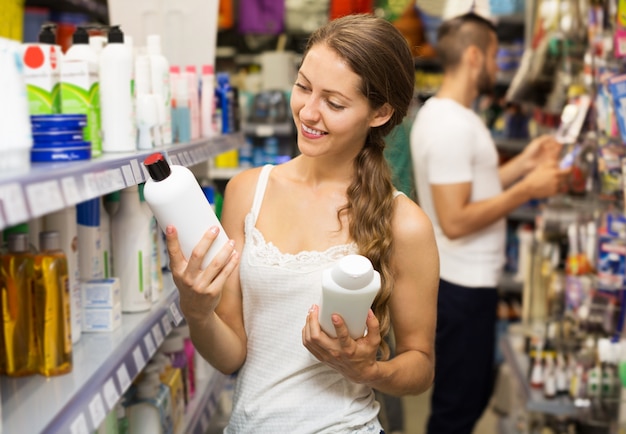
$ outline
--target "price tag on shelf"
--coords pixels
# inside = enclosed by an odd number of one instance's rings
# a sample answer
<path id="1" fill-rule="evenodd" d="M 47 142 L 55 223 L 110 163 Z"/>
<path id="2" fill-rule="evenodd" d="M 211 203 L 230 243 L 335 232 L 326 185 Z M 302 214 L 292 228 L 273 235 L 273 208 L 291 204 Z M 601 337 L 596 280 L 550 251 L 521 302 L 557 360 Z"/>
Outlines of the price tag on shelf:
<path id="1" fill-rule="evenodd" d="M 128 187 L 136 184 L 134 176 L 130 165 L 125 165 L 121 167 L 122 175 L 124 179 L 125 183 L 125 187 Z"/>
<path id="2" fill-rule="evenodd" d="M 177 155 L 175 154 L 171 154 L 170 157 L 171 164 L 176 165 L 181 165 L 181 164 Z"/>
<path id="3" fill-rule="evenodd" d="M 35 217 L 47 214 L 53 211 L 55 211 L 64 207 L 64 201 L 57 180 L 46 181 L 30 184 L 25 187 L 26 194 L 31 213 L 31 217 Z"/>
<path id="4" fill-rule="evenodd" d="M 143 341 L 146 348 L 148 354 L 148 358 L 152 357 L 156 351 L 156 349 L 152 336 L 150 332 L 148 332 L 144 337 Z"/>
<path id="5" fill-rule="evenodd" d="M 162 319 L 161 321 L 163 328 L 165 336 L 169 335 L 171 333 L 172 329 L 172 327 L 170 319 L 168 315 L 165 315 Z"/>
<path id="6" fill-rule="evenodd" d="M 108 409 L 111 410 L 114 408 L 120 397 L 120 395 L 118 391 L 112 378 L 108 379 L 103 386 L 103 393 L 104 399 Z"/>
<path id="7" fill-rule="evenodd" d="M 188 166 L 195 164 L 195 162 L 191 157 L 188 151 L 184 151 L 183 154 L 183 156 Z"/>
<path id="8" fill-rule="evenodd" d="M 6 226 L 6 224 L 4 220 L 3 216 L 1 212 L 1 209 L 0 211 L 0 230 Z"/>
<path id="9" fill-rule="evenodd" d="M 72 176 L 68 176 L 61 179 L 61 187 L 62 191 L 65 201 L 65 205 L 68 206 L 74 205 L 81 202 L 81 197 L 76 183 L 76 179 Z"/>
<path id="10" fill-rule="evenodd" d="M 25 201 L 20 184 L 16 183 L 12 183 L 0 186 L 0 203 L 6 219 L 6 223 L 10 225 L 19 223 L 28 220 L 29 217 Z"/>
<path id="11" fill-rule="evenodd" d="M 101 393 L 97 393 L 90 402 L 88 406 L 90 413 L 91 419 L 94 427 L 99 427 L 106 416 L 106 412 L 102 398 L 100 394 Z"/>
<path id="12" fill-rule="evenodd" d="M 125 179 L 122 172 L 121 168 L 116 168 L 114 169 L 107 170 L 105 176 L 109 183 L 108 184 L 107 192 L 120 190 L 126 187 Z"/>
<path id="13" fill-rule="evenodd" d="M 175 326 L 178 326 L 183 320 L 183 318 L 180 312 L 176 303 L 172 303 L 169 309 L 172 315 L 173 321 Z"/>
<path id="14" fill-rule="evenodd" d="M 274 135 L 274 130 L 273 126 L 269 125 L 258 125 L 256 128 L 256 136 L 261 137 L 269 137 Z"/>
<path id="15" fill-rule="evenodd" d="M 76 419 L 71 423 L 70 428 L 71 434 L 90 434 L 87 425 L 86 419 L 83 413 L 80 413 Z"/>
<path id="16" fill-rule="evenodd" d="M 146 361 L 142 352 L 140 346 L 137 346 L 133 352 L 133 356 L 135 363 L 137 372 L 141 372 L 141 370 L 145 367 L 146 363 Z"/>
<path id="17" fill-rule="evenodd" d="M 157 323 L 152 327 L 152 334 L 156 343 L 156 347 L 160 347 L 164 340 L 163 334 L 162 334 L 160 325 L 161 324 Z"/>
<path id="18" fill-rule="evenodd" d="M 96 175 L 95 173 L 85 173 L 83 176 L 83 182 L 86 199 L 90 198 L 94 198 L 99 196 Z"/>
<path id="19" fill-rule="evenodd" d="M 131 160 L 130 163 L 132 172 L 136 183 L 140 183 L 145 181 L 144 175 L 140 165 L 137 160 Z"/>
<path id="20" fill-rule="evenodd" d="M 121 391 L 123 394 L 129 388 L 131 384 L 131 380 L 126 366 L 123 362 L 118 369 L 116 373 L 119 385 L 120 385 Z"/>

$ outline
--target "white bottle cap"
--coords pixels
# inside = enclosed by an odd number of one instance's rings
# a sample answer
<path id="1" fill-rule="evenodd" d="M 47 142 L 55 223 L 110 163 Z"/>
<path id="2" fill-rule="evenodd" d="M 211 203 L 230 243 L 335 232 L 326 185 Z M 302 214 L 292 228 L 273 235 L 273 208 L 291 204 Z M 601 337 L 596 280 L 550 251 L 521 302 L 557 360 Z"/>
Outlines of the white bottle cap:
<path id="1" fill-rule="evenodd" d="M 339 260 L 331 272 L 331 275 L 335 283 L 346 289 L 359 289 L 368 285 L 372 280 L 374 276 L 373 266 L 368 258 L 360 255 L 347 255 Z"/>

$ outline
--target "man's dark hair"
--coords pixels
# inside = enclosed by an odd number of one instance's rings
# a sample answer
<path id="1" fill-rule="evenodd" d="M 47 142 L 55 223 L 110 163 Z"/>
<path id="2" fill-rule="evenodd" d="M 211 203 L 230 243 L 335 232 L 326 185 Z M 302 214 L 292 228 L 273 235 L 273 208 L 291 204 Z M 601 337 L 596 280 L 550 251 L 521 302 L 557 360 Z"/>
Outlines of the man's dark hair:
<path id="1" fill-rule="evenodd" d="M 496 35 L 496 28 L 494 24 L 480 15 L 470 12 L 445 21 L 441 25 L 438 30 L 437 37 L 437 45 L 436 49 L 439 60 L 444 70 L 454 69 L 459 63 L 464 52 L 468 47 L 473 45 L 486 52 L 492 39 L 492 35 Z"/>

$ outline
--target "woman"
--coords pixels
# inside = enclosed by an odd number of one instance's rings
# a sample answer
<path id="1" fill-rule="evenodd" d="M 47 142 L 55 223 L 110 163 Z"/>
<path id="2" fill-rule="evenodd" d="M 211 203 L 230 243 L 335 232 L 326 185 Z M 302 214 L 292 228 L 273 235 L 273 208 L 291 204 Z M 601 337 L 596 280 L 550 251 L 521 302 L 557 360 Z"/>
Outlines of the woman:
<path id="1" fill-rule="evenodd" d="M 395 191 L 383 153 L 385 135 L 404 118 L 413 93 L 413 61 L 405 40 L 390 23 L 364 14 L 334 20 L 311 35 L 291 95 L 291 108 L 298 133 L 299 156 L 284 164 L 247 170 L 230 180 L 225 193 L 222 223 L 231 241 L 204 271 L 199 266 L 216 233 L 210 229 L 187 261 L 180 251 L 174 227 L 166 230 L 173 276 L 180 293 L 181 309 L 189 324 L 192 339 L 201 354 L 222 373 L 238 373 L 231 419 L 225 432 L 278 433 L 382 432 L 374 390 L 393 395 L 417 394 L 426 390 L 432 382 L 438 272 L 438 255 L 430 222 L 414 202 Z M 352 340 L 340 315 L 332 315 L 337 338 L 332 338 L 321 330 L 318 318 L 321 274 L 338 259 L 354 252 L 368 257 L 382 276 L 382 286 L 367 317 L 367 336 Z M 390 360 L 384 337 L 393 325 L 397 356 Z"/>

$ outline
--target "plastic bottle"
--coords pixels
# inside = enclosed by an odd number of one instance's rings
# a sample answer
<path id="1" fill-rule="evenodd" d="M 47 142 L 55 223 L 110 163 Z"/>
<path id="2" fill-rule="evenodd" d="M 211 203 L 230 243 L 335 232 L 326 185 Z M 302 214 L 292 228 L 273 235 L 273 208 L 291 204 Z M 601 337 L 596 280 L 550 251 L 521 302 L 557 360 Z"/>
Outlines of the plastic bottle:
<path id="1" fill-rule="evenodd" d="M 45 231 L 40 233 L 40 252 L 36 254 L 34 263 L 35 279 L 35 324 L 37 339 L 39 346 L 39 374 L 46 376 L 52 376 L 66 373 L 72 371 L 72 347 L 69 286 L 68 265 L 66 255 L 60 248 L 61 237 L 57 231 Z"/>
<path id="2" fill-rule="evenodd" d="M 4 281 L 1 287 L 1 299 L 6 302 L 2 310 L 2 337 L 0 341 L 2 345 L 1 357 L 2 361 L 1 371 L 10 376 L 22 376 L 36 374 L 38 367 L 38 351 L 34 326 L 32 293 L 34 282 L 34 255 L 30 250 L 27 233 L 11 233 L 8 237 L 8 252 L 0 256 L 1 275 Z"/>
<path id="3" fill-rule="evenodd" d="M 172 106 L 171 97 L 169 62 L 162 52 L 161 36 L 156 34 L 147 35 L 147 53 L 150 59 L 151 81 L 151 88 L 152 94 L 159 96 L 160 102 L 159 114 L 160 126 L 160 134 L 163 144 L 172 144 L 172 127 L 171 108 Z"/>
<path id="4" fill-rule="evenodd" d="M 187 75 L 184 71 L 180 71 L 180 67 L 174 66 L 170 68 L 172 76 L 171 82 L 172 82 L 173 99 L 172 106 L 173 132 L 173 137 L 177 143 L 185 143 L 190 141 L 191 137 L 191 105 Z"/>
<path id="5" fill-rule="evenodd" d="M 103 48 L 100 58 L 100 97 L 103 152 L 130 152 L 136 150 L 136 135 L 133 102 L 133 55 L 132 48 L 124 43 L 124 35 L 118 26 L 112 26 L 109 31 L 107 45 Z"/>
<path id="6" fill-rule="evenodd" d="M 137 312 L 149 310 L 152 304 L 151 285 L 151 261 L 152 249 L 150 216 L 145 213 L 141 206 L 137 185 L 121 190 L 119 209 L 113 217 L 111 222 L 113 257 L 113 266 L 116 275 L 120 280 L 122 299 L 122 312 Z"/>
<path id="7" fill-rule="evenodd" d="M 76 206 L 69 206 L 66 208 L 49 214 L 44 217 L 44 226 L 47 231 L 58 231 L 60 238 L 60 246 L 67 259 L 67 271 L 70 296 L 70 308 L 72 335 L 72 343 L 79 342 L 81 333 L 83 321 L 81 312 L 82 308 L 82 300 L 80 284 L 80 276 L 78 270 L 78 227 L 76 221 Z"/>
<path id="8" fill-rule="evenodd" d="M 61 69 L 61 113 L 72 113 L 85 114 L 87 118 L 87 124 L 84 128 L 84 140 L 91 142 L 92 156 L 99 156 L 102 152 L 100 113 L 99 74 L 99 59 L 98 55 L 89 42 L 89 34 L 84 27 L 78 25 L 72 37 L 72 44 L 64 56 Z"/>
<path id="9" fill-rule="evenodd" d="M 366 329 L 366 319 L 372 303 L 381 286 L 380 275 L 373 267 L 369 259 L 360 255 L 345 255 L 333 266 L 323 271 L 322 278 L 322 294 L 320 304 L 319 318 L 322 329 L 330 336 L 337 337 L 331 318 L 333 314 L 341 315 L 346 324 L 352 338 L 357 339 L 364 336 Z"/>
<path id="10" fill-rule="evenodd" d="M 187 369 L 189 389 L 189 398 L 192 400 L 195 394 L 196 386 L 195 371 L 194 360 L 195 348 L 192 341 L 190 337 L 190 331 L 189 326 L 185 324 L 180 326 L 175 329 L 175 333 L 179 334 L 183 338 L 184 350 L 186 357 L 187 365 Z"/>
<path id="11" fill-rule="evenodd" d="M 170 393 L 166 385 L 162 384 L 157 371 L 146 368 L 143 373 L 141 381 L 137 384 L 136 401 L 126 408 L 126 412 L 128 420 L 128 432 L 135 434 L 163 434 L 171 432 L 171 412 Z"/>
<path id="12" fill-rule="evenodd" d="M 156 219 L 145 200 L 144 193 L 145 184 L 138 184 L 140 203 L 142 209 L 148 216 L 150 220 L 151 246 L 152 247 L 151 254 L 151 293 L 152 295 L 151 300 L 154 304 L 160 300 L 163 290 L 163 279 L 162 272 L 161 257 L 158 239 L 161 234 Z"/>
<path id="13" fill-rule="evenodd" d="M 228 238 L 195 177 L 191 171 L 183 166 L 169 164 L 161 153 L 153 153 L 143 161 L 151 177 L 146 181 L 144 192 L 145 199 L 161 228 L 164 232 L 168 225 L 173 225 L 178 233 L 178 237 L 182 251 L 186 258 L 190 258 L 191 252 L 209 228 L 216 225 L 220 231 L 204 258 L 202 266 L 206 267 L 221 248 L 228 242 Z"/>
<path id="14" fill-rule="evenodd" d="M 77 218 L 78 252 L 79 278 L 83 280 L 100 279 L 104 277 L 104 265 L 102 262 L 102 248 L 100 220 L 100 198 L 95 198 L 80 203 L 76 205 Z"/>
<path id="15" fill-rule="evenodd" d="M 141 54 L 136 56 L 135 61 L 135 83 L 137 126 L 139 136 L 137 148 L 141 150 L 151 149 L 162 144 L 160 128 L 160 121 L 159 110 L 162 110 L 160 96 L 152 94 L 150 59 L 148 55 Z"/>

